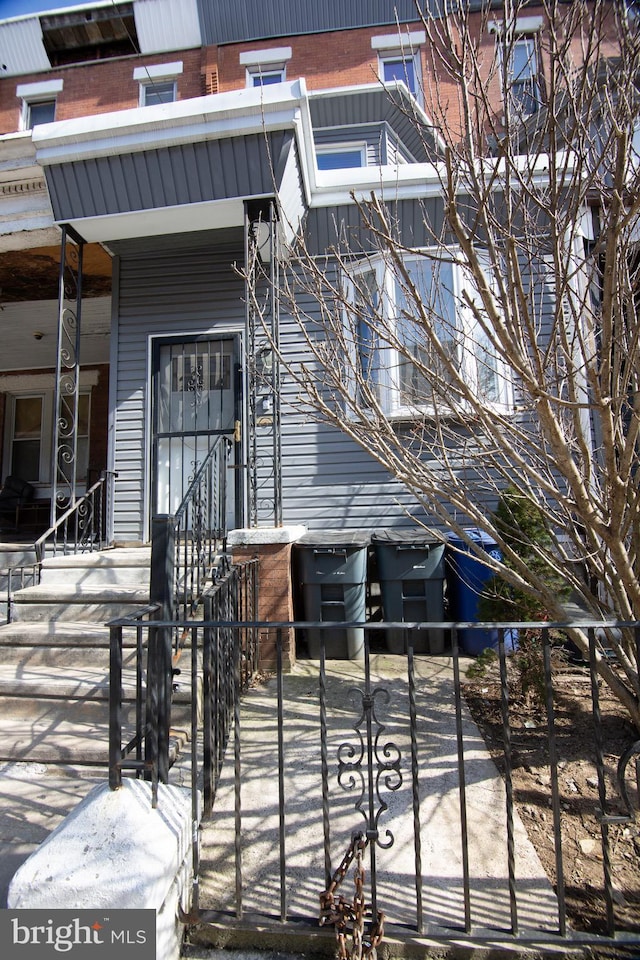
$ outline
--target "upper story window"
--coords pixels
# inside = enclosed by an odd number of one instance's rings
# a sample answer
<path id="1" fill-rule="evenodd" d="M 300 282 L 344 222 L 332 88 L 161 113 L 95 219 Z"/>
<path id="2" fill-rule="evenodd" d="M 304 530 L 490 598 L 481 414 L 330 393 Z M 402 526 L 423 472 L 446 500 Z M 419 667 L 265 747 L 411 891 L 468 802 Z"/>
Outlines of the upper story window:
<path id="1" fill-rule="evenodd" d="M 316 150 L 317 164 L 319 170 L 331 170 L 362 167 L 367 166 L 366 145 L 357 143 L 347 143 L 318 146 Z"/>
<path id="2" fill-rule="evenodd" d="M 140 106 L 150 106 L 177 101 L 177 77 L 183 73 L 183 63 L 179 61 L 165 64 L 150 65 L 134 68 L 133 78 L 139 82 L 140 86 L 139 102 Z"/>
<path id="3" fill-rule="evenodd" d="M 63 90 L 63 80 L 53 80 L 17 85 L 16 94 L 21 100 L 20 130 L 29 130 L 39 124 L 55 121 L 56 103 L 56 95 Z"/>
<path id="4" fill-rule="evenodd" d="M 386 83 L 402 82 L 417 99 L 421 100 L 421 85 L 420 46 L 425 43 L 426 36 L 424 31 L 416 31 L 405 34 L 401 33 L 372 37 L 372 48 L 378 51 L 378 72 L 380 80 Z"/>
<path id="5" fill-rule="evenodd" d="M 538 17 L 518 18 L 512 30 L 506 32 L 502 23 L 492 23 L 491 30 L 496 33 L 504 87 L 503 94 L 506 108 L 516 116 L 527 117 L 538 111 L 542 102 L 542 76 L 539 45 L 539 33 L 542 26 L 542 19 Z"/>
<path id="6" fill-rule="evenodd" d="M 491 346 L 490 332 L 479 305 L 474 309 L 471 305 L 479 301 L 476 285 L 468 270 L 457 261 L 453 250 L 450 259 L 443 258 L 442 250 L 426 250 L 404 257 L 404 272 L 378 258 L 369 260 L 354 269 L 347 281 L 346 316 L 347 337 L 353 351 L 350 361 L 358 402 L 366 406 L 376 401 L 387 416 L 408 417 L 418 414 L 447 413 L 447 408 L 459 410 L 464 404 L 455 387 L 461 381 L 489 406 L 504 408 L 509 399 L 509 389 L 503 365 Z M 417 297 L 423 309 L 417 309 Z"/>
<path id="7" fill-rule="evenodd" d="M 254 51 L 247 51 L 240 54 L 240 64 L 246 67 L 246 87 L 259 87 L 282 82 L 286 80 L 286 64 L 291 59 L 292 53 L 291 47 L 283 47 Z"/>

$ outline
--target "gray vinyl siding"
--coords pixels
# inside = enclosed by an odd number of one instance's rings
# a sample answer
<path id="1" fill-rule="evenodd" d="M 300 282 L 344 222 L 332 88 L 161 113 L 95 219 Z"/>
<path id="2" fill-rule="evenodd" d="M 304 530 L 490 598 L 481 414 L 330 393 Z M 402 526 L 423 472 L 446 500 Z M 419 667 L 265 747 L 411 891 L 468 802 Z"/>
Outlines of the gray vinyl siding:
<path id="1" fill-rule="evenodd" d="M 373 249 L 371 237 L 362 225 L 362 219 L 357 207 L 353 204 L 336 207 L 315 208 L 309 211 L 305 229 L 310 252 L 316 255 L 321 255 L 327 250 L 337 246 L 343 247 L 345 240 L 350 250 L 365 251 Z M 436 236 L 440 234 L 444 220 L 444 201 L 440 198 L 431 198 L 426 200 L 406 200 L 388 203 L 393 221 L 398 224 L 400 233 L 398 239 L 402 245 L 416 248 L 432 245 L 432 235 L 427 227 L 430 226 Z"/>
<path id="2" fill-rule="evenodd" d="M 273 175 L 277 181 L 286 168 L 293 140 L 292 131 L 278 131 L 268 136 L 269 145 L 262 134 L 184 144 L 160 149 L 51 165 L 45 169 L 55 219 L 62 221 L 239 197 L 262 196 L 274 193 Z M 274 174 L 271 167 L 270 157 L 274 162 Z"/>
<path id="3" fill-rule="evenodd" d="M 427 522 L 427 516 L 414 495 L 343 432 L 328 423 L 318 422 L 314 415 L 304 411 L 298 401 L 299 391 L 291 377 L 285 375 L 283 382 L 282 450 L 283 482 L 283 514 L 285 523 L 305 525 L 310 530 L 333 528 L 375 531 L 383 528 L 412 526 L 412 516 Z M 281 316 L 281 345 L 287 361 L 294 363 L 302 359 L 309 360 L 297 322 L 284 312 Z M 299 296 L 300 309 L 309 317 L 309 330 L 313 325 L 313 318 L 319 315 L 319 308 L 311 296 Z M 329 266 L 327 272 L 329 277 L 333 268 Z"/>
<path id="4" fill-rule="evenodd" d="M 213 234 L 131 241 L 114 244 L 119 258 L 119 288 L 117 308 L 117 336 L 119 345 L 116 378 L 115 445 L 115 537 L 117 541 L 141 541 L 144 537 L 144 520 L 148 448 L 146 428 L 151 399 L 148 395 L 148 348 L 150 335 L 172 335 L 214 332 L 221 325 L 242 330 L 244 323 L 243 285 L 233 268 L 233 262 L 243 263 L 244 254 L 241 229 Z"/>
<path id="5" fill-rule="evenodd" d="M 267 3 L 258 3 L 254 0 L 199 0 L 199 6 L 204 44 L 220 44 L 264 38 L 349 29 L 358 27 L 383 25 L 396 26 L 397 22 L 404 23 L 417 21 L 418 17 L 414 0 L 396 0 L 392 3 L 387 0 L 316 0 L 312 3 L 295 0 L 271 0 Z M 442 0 L 430 0 L 427 5 L 436 9 Z"/>

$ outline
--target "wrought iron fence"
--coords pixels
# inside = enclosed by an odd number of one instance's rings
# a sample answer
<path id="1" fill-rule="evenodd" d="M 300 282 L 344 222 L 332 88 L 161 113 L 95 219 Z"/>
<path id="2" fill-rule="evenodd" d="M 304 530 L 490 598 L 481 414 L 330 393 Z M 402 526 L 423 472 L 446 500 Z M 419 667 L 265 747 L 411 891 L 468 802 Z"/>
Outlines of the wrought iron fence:
<path id="1" fill-rule="evenodd" d="M 218 591 L 203 621 L 177 623 L 191 652 L 191 760 L 194 830 L 194 908 L 186 920 L 220 929 L 225 944 L 248 929 L 281 936 L 284 929 L 309 935 L 319 925 L 335 927 L 343 956 L 372 956 L 382 936 L 395 941 L 534 944 L 542 949 L 596 943 L 639 951 L 638 914 L 622 906 L 612 867 L 612 852 L 640 807 L 640 740 L 629 723 L 626 744 L 611 738 L 609 718 L 603 716 L 597 658 L 602 653 L 601 624 L 491 624 L 493 676 L 485 681 L 496 688 L 498 718 L 485 743 L 469 715 L 466 669 L 486 660 L 466 657 L 458 642 L 464 631 L 487 630 L 488 624 L 395 624 L 263 623 L 241 615 L 233 584 Z M 537 630 L 542 695 L 536 719 L 539 783 L 523 801 L 514 773 L 522 764 L 525 719 L 513 685 L 517 630 Z M 565 875 L 568 852 L 567 818 L 573 804 L 599 833 L 593 850 L 580 855 L 594 859 L 601 876 L 593 896 L 603 904 L 602 916 L 588 929 L 576 929 L 566 899 L 576 880 Z M 583 692 L 584 710 L 580 723 L 591 731 L 592 756 L 583 758 L 591 773 L 591 796 L 567 794 L 559 743 L 568 737 L 560 722 L 566 677 Z M 362 659 L 328 660 L 324 647 L 346 628 L 363 630 Z M 286 672 L 290 632 L 319 636 L 319 659 L 300 661 Z M 556 654 L 575 627 L 589 633 L 589 652 L 583 661 L 558 667 Z M 545 875 L 530 838 L 534 823 L 542 824 L 553 850 Z M 275 662 L 268 673 L 257 673 L 257 638 L 274 644 Z M 436 656 L 422 652 L 430 631 L 445 632 L 445 652 Z M 385 644 L 387 631 L 404 631 L 406 653 L 390 654 Z M 117 739 L 112 750 L 112 786 L 128 764 Z M 630 632 L 640 650 L 640 623 L 614 625 Z M 349 937 L 360 946 L 362 953 L 347 953 Z M 113 644 L 126 621 L 112 625 Z M 204 776 L 204 813 L 197 800 Z M 638 886 L 629 895 L 640 903 Z"/>

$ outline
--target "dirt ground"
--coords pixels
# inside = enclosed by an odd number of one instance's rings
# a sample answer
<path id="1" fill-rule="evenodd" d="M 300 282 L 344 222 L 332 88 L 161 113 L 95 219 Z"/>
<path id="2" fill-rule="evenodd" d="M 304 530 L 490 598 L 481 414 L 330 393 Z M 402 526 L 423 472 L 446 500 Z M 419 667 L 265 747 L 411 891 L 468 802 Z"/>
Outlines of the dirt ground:
<path id="1" fill-rule="evenodd" d="M 557 745 L 563 864 L 568 922 L 573 928 L 598 933 L 607 931 L 607 912 L 604 889 L 604 866 L 596 749 L 596 734 L 592 716 L 590 675 L 586 666 L 563 661 L 554 671 L 554 705 Z M 552 883 L 556 886 L 557 876 L 549 760 L 549 732 L 546 713 L 531 692 L 524 696 L 516 669 L 510 671 L 509 700 L 514 798 L 530 838 Z M 626 781 L 636 820 L 608 824 L 614 912 L 616 930 L 640 931 L 640 809 L 636 763 L 629 763 Z M 615 781 L 619 757 L 640 737 L 607 687 L 599 684 L 608 817 L 626 815 Z M 499 768 L 504 772 L 504 743 L 498 666 L 495 660 L 464 685 L 467 703 Z"/>

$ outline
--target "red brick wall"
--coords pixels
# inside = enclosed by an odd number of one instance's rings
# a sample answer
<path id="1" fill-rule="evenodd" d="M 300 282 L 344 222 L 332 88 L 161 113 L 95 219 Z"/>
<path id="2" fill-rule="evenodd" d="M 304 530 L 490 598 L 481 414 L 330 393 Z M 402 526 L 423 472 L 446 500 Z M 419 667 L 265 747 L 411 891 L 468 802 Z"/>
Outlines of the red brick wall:
<path id="1" fill-rule="evenodd" d="M 292 582 L 291 573 L 291 544 L 261 544 L 233 547 L 233 561 L 238 563 L 256 558 L 259 558 L 258 579 L 259 598 L 258 611 L 258 619 L 276 622 L 284 622 L 293 620 Z M 263 630 L 260 637 L 260 666 L 265 669 L 273 668 L 276 662 L 276 643 L 274 631 Z M 283 663 L 286 669 L 295 663 L 296 657 L 294 631 L 285 630 L 283 636 Z"/>
<path id="2" fill-rule="evenodd" d="M 183 74 L 177 77 L 177 95 L 179 100 L 202 96 L 201 50 L 197 49 L 140 57 L 129 57 L 55 69 L 48 72 L 9 78 L 0 81 L 0 133 L 16 132 L 19 128 L 22 102 L 16 95 L 16 86 L 48 80 L 63 79 L 63 89 L 56 97 L 56 120 L 64 120 L 135 107 L 139 105 L 139 82 L 133 79 L 133 72 L 136 67 L 183 61 Z"/>

